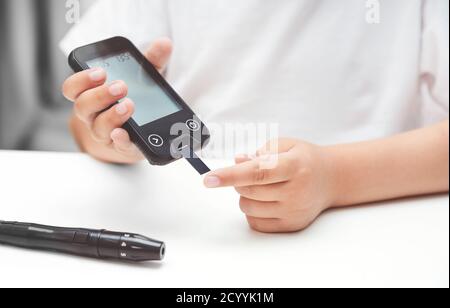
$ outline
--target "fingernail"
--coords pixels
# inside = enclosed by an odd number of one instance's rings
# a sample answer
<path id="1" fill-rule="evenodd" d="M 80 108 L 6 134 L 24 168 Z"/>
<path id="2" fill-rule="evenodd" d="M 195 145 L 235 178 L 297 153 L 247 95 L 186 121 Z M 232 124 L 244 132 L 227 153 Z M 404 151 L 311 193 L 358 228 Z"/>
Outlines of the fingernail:
<path id="1" fill-rule="evenodd" d="M 219 177 L 215 176 L 209 176 L 205 178 L 205 186 L 208 188 L 216 188 L 220 186 L 221 182 Z"/>
<path id="2" fill-rule="evenodd" d="M 116 109 L 117 114 L 122 116 L 123 115 L 127 114 L 128 112 L 128 107 L 126 101 L 124 101 L 116 105 L 115 109 Z"/>
<path id="3" fill-rule="evenodd" d="M 97 82 L 102 81 L 105 77 L 106 74 L 104 70 L 100 68 L 95 68 L 94 70 L 93 68 L 89 74 L 90 79 L 95 82 Z"/>
<path id="4" fill-rule="evenodd" d="M 124 93 L 125 89 L 122 83 L 118 82 L 115 82 L 109 86 L 109 91 L 112 96 L 120 96 Z"/>

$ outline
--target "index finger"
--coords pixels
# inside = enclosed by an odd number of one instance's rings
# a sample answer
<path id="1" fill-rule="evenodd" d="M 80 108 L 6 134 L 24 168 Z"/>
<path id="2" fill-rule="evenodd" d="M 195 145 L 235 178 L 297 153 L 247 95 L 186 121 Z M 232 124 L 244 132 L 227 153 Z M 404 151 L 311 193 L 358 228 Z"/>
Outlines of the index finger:
<path id="1" fill-rule="evenodd" d="M 161 72 L 165 67 L 168 62 L 172 52 L 173 48 L 172 41 L 168 38 L 159 38 L 152 43 L 146 53 L 146 58 Z"/>
<path id="2" fill-rule="evenodd" d="M 88 90 L 99 86 L 105 83 L 107 75 L 105 71 L 101 68 L 95 68 L 87 70 L 74 74 L 66 79 L 63 85 L 62 90 L 64 96 L 69 100 L 73 102 L 84 92 Z"/>
<path id="3" fill-rule="evenodd" d="M 269 159 L 261 157 L 227 168 L 214 171 L 208 174 L 205 178 L 205 186 L 209 188 L 226 187 L 242 187 L 258 185 L 263 185 L 279 183 L 288 181 L 291 178 L 294 171 L 293 165 L 294 161 L 291 157 L 290 152 L 277 155 L 271 155 Z"/>

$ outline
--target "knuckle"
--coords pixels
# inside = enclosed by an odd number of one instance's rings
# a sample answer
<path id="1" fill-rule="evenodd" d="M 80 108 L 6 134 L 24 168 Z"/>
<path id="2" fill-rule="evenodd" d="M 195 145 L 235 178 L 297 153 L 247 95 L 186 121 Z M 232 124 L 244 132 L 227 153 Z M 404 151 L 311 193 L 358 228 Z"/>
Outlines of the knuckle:
<path id="1" fill-rule="evenodd" d="M 112 144 L 112 140 L 101 136 L 97 134 L 94 133 L 93 135 L 94 135 L 93 137 L 94 141 L 102 145 L 103 145 L 107 146 Z"/>
<path id="2" fill-rule="evenodd" d="M 94 126 L 90 131 L 91 138 L 96 142 L 99 143 L 103 142 L 102 141 L 102 139 L 98 133 L 98 131 L 95 126 L 94 124 Z"/>
<path id="3" fill-rule="evenodd" d="M 259 232 L 263 232 L 262 228 L 256 223 L 250 223 L 249 225 L 252 230 Z"/>
<path id="4" fill-rule="evenodd" d="M 242 196 L 239 201 L 240 208 L 241 207 L 245 207 L 246 203 L 246 201 Z"/>
<path id="5" fill-rule="evenodd" d="M 255 170 L 253 173 L 253 182 L 259 184 L 259 183 L 263 183 L 267 180 L 268 176 L 268 170 L 259 168 L 255 168 Z"/>
<path id="6" fill-rule="evenodd" d="M 274 233 L 279 232 L 279 222 L 274 220 L 269 222 L 269 221 L 262 219 L 254 218 L 250 216 L 247 216 L 247 220 L 250 227 L 252 229 L 255 231 L 263 233 Z"/>
<path id="7" fill-rule="evenodd" d="M 122 121 L 120 117 L 115 111 L 113 105 L 113 107 L 106 111 L 105 122 L 103 125 L 111 131 L 116 128 L 120 128 L 121 125 L 123 121 Z"/>
<path id="8" fill-rule="evenodd" d="M 244 213 L 247 213 L 248 211 L 248 204 L 247 200 L 241 197 L 239 203 L 240 210 Z"/>
<path id="9" fill-rule="evenodd" d="M 239 178 L 239 176 L 236 171 L 229 171 L 231 172 L 226 172 L 224 176 L 225 178 L 230 179 L 228 180 L 232 183 L 236 183 Z"/>
<path id="10" fill-rule="evenodd" d="M 107 137 L 103 134 L 102 134 L 100 129 L 98 123 L 95 123 L 92 128 L 91 131 L 91 136 L 94 141 L 100 144 L 107 145 L 111 144 L 112 142 L 112 140 L 108 137 Z"/>
<path id="11" fill-rule="evenodd" d="M 289 155 L 288 157 L 287 155 L 286 162 L 287 166 L 289 166 L 289 168 L 288 169 L 294 172 L 296 169 L 300 167 L 300 159 L 294 155 Z"/>
<path id="12" fill-rule="evenodd" d="M 81 99 L 78 99 L 74 101 L 73 109 L 76 116 L 81 119 L 84 120 L 83 106 L 82 101 Z"/>
<path id="13" fill-rule="evenodd" d="M 285 158 L 287 159 L 284 162 L 284 171 L 288 176 L 290 178 L 294 177 L 300 167 L 300 160 L 292 155 Z"/>
<path id="14" fill-rule="evenodd" d="M 259 219 L 258 219 L 251 217 L 248 216 L 247 218 L 250 228 L 256 231 L 262 231 L 262 225 Z"/>
<path id="15" fill-rule="evenodd" d="M 257 221 L 252 225 L 249 226 L 255 231 L 262 233 L 274 233 L 274 229 L 273 226 Z"/>
<path id="16" fill-rule="evenodd" d="M 242 187 L 241 190 L 241 195 L 247 196 L 251 197 L 257 195 L 257 188 L 254 186 L 248 186 L 246 187 Z"/>
<path id="17" fill-rule="evenodd" d="M 106 89 L 105 91 L 104 87 L 98 87 L 100 88 L 93 89 L 91 95 L 91 100 L 97 103 L 100 102 L 101 102 L 105 99 L 106 95 L 105 96 Z"/>
<path id="18" fill-rule="evenodd" d="M 271 141 L 266 142 L 263 147 L 258 150 L 256 154 L 258 157 L 264 155 L 266 153 L 270 153 L 273 146 L 274 140 L 269 140 Z"/>
<path id="19" fill-rule="evenodd" d="M 235 187 L 235 191 L 240 195 L 242 196 L 243 195 L 248 194 L 247 191 L 248 193 L 248 188 L 246 187 Z"/>

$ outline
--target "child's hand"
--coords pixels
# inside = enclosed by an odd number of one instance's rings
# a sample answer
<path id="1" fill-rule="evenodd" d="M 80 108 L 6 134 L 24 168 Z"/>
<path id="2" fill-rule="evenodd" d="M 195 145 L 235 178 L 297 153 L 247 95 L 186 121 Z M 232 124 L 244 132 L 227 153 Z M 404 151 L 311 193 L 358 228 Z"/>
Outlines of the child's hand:
<path id="1" fill-rule="evenodd" d="M 300 141 L 289 139 L 283 139 L 272 142 L 258 153 L 254 159 L 244 156 L 236 159 L 236 166 L 211 172 L 205 179 L 205 185 L 210 188 L 233 186 L 241 196 L 240 205 L 241 210 L 246 214 L 250 227 L 258 231 L 271 233 L 299 231 L 307 227 L 325 210 L 330 207 L 333 201 L 333 188 L 331 168 L 325 150 L 320 147 Z M 273 145 L 277 143 L 279 147 L 273 151 Z"/>
<path id="2" fill-rule="evenodd" d="M 112 108 L 108 108 L 119 100 L 127 96 L 127 85 L 122 81 L 112 81 L 106 84 L 107 76 L 105 71 L 99 67 L 77 73 L 68 78 L 63 85 L 63 93 L 66 98 L 74 103 L 74 111 L 71 123 L 73 133 L 81 148 L 96 158 L 105 161 L 117 163 L 133 163 L 143 159 L 143 155 L 131 141 L 127 132 L 121 128 L 132 116 L 134 112 L 134 103 L 128 98 Z M 146 58 L 159 70 L 163 70 L 169 59 L 172 49 L 172 44 L 169 39 L 163 38 L 153 42 L 146 54 Z"/>

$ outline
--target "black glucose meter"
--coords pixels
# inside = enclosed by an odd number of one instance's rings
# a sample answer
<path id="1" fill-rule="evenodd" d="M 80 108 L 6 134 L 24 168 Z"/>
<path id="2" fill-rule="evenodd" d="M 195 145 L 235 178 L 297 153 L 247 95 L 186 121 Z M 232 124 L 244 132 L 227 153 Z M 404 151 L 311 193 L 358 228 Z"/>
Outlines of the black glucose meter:
<path id="1" fill-rule="evenodd" d="M 121 37 L 115 37 L 109 39 L 78 48 L 69 55 L 69 64 L 74 71 L 78 72 L 92 68 L 100 67 L 106 70 L 108 81 L 122 80 L 128 85 L 128 96 L 135 104 L 135 112 L 132 118 L 122 127 L 129 133 L 131 139 L 152 165 L 166 165 L 183 157 L 187 159 L 200 174 L 209 173 L 209 169 L 194 153 L 206 146 L 210 138 L 209 130 L 184 101 L 167 82 L 156 69 L 128 39 Z"/>

